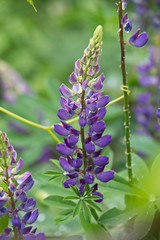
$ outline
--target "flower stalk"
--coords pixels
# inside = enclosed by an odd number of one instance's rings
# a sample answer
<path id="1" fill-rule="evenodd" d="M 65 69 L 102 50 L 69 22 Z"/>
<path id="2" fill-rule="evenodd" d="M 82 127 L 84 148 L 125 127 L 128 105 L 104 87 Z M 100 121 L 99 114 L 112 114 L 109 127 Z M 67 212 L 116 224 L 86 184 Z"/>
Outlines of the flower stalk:
<path id="1" fill-rule="evenodd" d="M 123 16 L 122 11 L 122 0 L 119 0 L 118 8 L 119 20 L 119 37 L 121 53 L 121 69 L 123 82 L 124 94 L 124 110 L 123 108 L 125 120 L 124 124 L 125 128 L 125 135 L 126 149 L 125 153 L 127 158 L 127 162 L 126 166 L 128 170 L 128 177 L 129 181 L 132 181 L 132 175 L 133 177 L 132 168 L 132 159 L 131 152 L 132 152 L 130 140 L 130 135 L 131 131 L 130 130 L 130 122 L 129 103 L 129 99 L 128 92 L 124 90 L 126 89 L 126 90 L 128 89 L 127 82 L 126 70 L 125 57 L 125 47 L 123 29 L 122 20 Z"/>
<path id="2" fill-rule="evenodd" d="M 37 128 L 41 128 L 40 129 L 48 131 L 48 132 L 56 141 L 56 142 L 60 143 L 61 142 L 58 138 L 51 130 L 54 129 L 54 125 L 50 126 L 45 126 L 41 125 L 29 120 L 22 117 L 2 107 L 0 107 L 0 111 L 20 121 Z M 110 104 L 111 105 L 123 99 L 124 97 L 124 95 L 121 96 L 111 101 L 107 104 L 107 108 Z M 76 117 L 66 121 L 68 123 L 72 123 L 79 120 L 79 116 L 77 117 Z M 62 125 L 62 123 L 58 123 L 61 125 Z M 123 90 L 122 87 L 121 90 Z"/>

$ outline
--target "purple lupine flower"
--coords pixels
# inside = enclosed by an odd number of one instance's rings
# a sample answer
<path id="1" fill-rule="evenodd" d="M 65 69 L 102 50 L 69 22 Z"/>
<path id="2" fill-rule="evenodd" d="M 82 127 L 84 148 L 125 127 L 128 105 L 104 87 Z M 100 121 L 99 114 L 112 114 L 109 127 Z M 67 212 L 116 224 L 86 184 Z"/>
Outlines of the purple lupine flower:
<path id="1" fill-rule="evenodd" d="M 58 124 L 54 124 L 54 131 L 58 133 L 59 135 L 64 136 L 68 136 L 70 132 L 65 128 L 62 126 Z"/>
<path id="2" fill-rule="evenodd" d="M 60 93 L 65 97 L 69 97 L 73 96 L 72 90 L 68 88 L 65 84 L 62 84 L 59 89 Z"/>
<path id="3" fill-rule="evenodd" d="M 7 208 L 3 206 L 3 207 L 0 208 L 0 217 L 1 217 L 7 212 Z"/>
<path id="4" fill-rule="evenodd" d="M 90 154 L 94 152 L 95 151 L 95 147 L 94 143 L 90 142 L 86 144 L 85 147 L 86 152 Z"/>
<path id="5" fill-rule="evenodd" d="M 108 95 L 102 95 L 104 91 L 101 91 L 105 77 L 103 73 L 98 75 L 100 70 L 99 61 L 99 55 L 101 54 L 102 36 L 102 27 L 98 26 L 87 48 L 85 49 L 83 57 L 75 62 L 74 70 L 69 77 L 69 81 L 72 85 L 72 90 L 63 84 L 60 87 L 60 91 L 63 96 L 60 97 L 60 103 L 62 107 L 59 109 L 57 114 L 61 121 L 62 125 L 58 124 L 54 125 L 55 132 L 62 136 L 63 136 L 63 143 L 58 143 L 56 149 L 61 155 L 59 159 L 60 164 L 64 170 L 64 175 L 66 179 L 63 183 L 65 188 L 69 188 L 71 184 L 73 187 L 77 184 L 80 195 L 87 189 L 86 184 L 89 185 L 93 184 L 95 180 L 102 171 L 105 175 L 104 168 L 109 162 L 109 156 L 100 156 L 102 149 L 110 143 L 112 139 L 110 134 L 103 135 L 106 128 L 105 122 L 102 120 L 106 113 L 106 106 L 110 100 Z M 78 124 L 80 128 L 76 129 L 65 121 L 69 119 L 76 114 L 79 118 Z M 95 195 L 102 197 L 98 202 L 102 201 L 103 197 L 101 193 L 95 191 Z M 107 180 L 102 177 L 98 178 L 104 182 Z M 75 100 L 75 95 L 79 99 Z M 92 162 L 93 166 L 88 163 Z M 70 97 L 73 96 L 74 100 Z M 20 207 L 23 208 L 22 204 Z"/>
<path id="6" fill-rule="evenodd" d="M 124 28 L 127 33 L 129 33 L 132 29 L 132 24 L 128 17 L 128 13 L 125 13 L 121 21 L 122 24 L 124 24 Z"/>
<path id="7" fill-rule="evenodd" d="M 112 140 L 112 138 L 110 134 L 109 134 L 102 136 L 102 137 L 95 141 L 95 144 L 100 147 L 102 147 L 102 148 L 107 146 Z"/>
<path id="8" fill-rule="evenodd" d="M 56 150 L 61 154 L 65 156 L 67 156 L 71 155 L 72 151 L 73 150 L 65 145 L 67 144 L 58 143 L 60 144 L 57 144 Z"/>
<path id="9" fill-rule="evenodd" d="M 31 240 L 30 235 L 34 234 L 33 239 L 41 239 L 45 240 L 44 233 L 36 234 L 35 232 L 31 233 L 32 226 L 27 227 L 25 224 L 31 224 L 35 222 L 38 217 L 38 209 L 35 209 L 36 205 L 36 201 L 32 198 L 28 198 L 26 192 L 34 185 L 34 181 L 30 172 L 28 171 L 20 175 L 16 175 L 22 168 L 23 164 L 23 160 L 21 158 L 17 162 L 17 154 L 14 149 L 10 144 L 6 134 L 1 132 L 0 133 L 0 146 L 1 158 L 3 162 L 2 166 L 3 170 L 3 180 L 8 187 L 7 191 L 2 191 L 0 194 L 0 217 L 7 213 L 11 221 L 13 228 L 5 228 L 3 233 L 0 235 L 0 239 L 8 240 L 12 239 L 12 233 L 16 230 L 17 234 L 20 239 L 26 239 Z M 19 210 L 20 211 L 25 213 L 23 217 L 19 214 Z M 14 208 L 11 204 L 11 197 L 14 202 Z M 8 171 L 8 175 L 6 177 L 6 171 Z M 7 163 L 6 160 L 6 152 L 7 154 Z M 7 207 L 3 206 L 6 204 Z"/>
<path id="10" fill-rule="evenodd" d="M 72 178 L 74 179 L 68 179 L 63 182 L 65 188 L 70 188 L 69 184 L 70 185 L 75 186 L 77 183 L 78 179 L 76 178 Z"/>
<path id="11" fill-rule="evenodd" d="M 144 32 L 140 34 L 139 35 L 140 29 L 140 27 L 129 39 L 129 41 L 133 46 L 138 47 L 142 47 L 148 42 L 149 38 L 146 32 Z"/>
<path id="12" fill-rule="evenodd" d="M 105 183 L 109 181 L 114 178 L 114 171 L 110 170 L 106 171 L 104 171 L 99 173 L 98 175 L 97 173 L 97 177 L 100 181 Z"/>

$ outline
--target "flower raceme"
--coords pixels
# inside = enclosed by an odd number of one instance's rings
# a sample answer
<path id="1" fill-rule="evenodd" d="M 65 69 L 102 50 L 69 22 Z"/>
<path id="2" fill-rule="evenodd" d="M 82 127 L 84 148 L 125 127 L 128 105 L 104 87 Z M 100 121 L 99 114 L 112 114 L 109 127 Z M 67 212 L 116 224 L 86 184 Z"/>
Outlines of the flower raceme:
<path id="1" fill-rule="evenodd" d="M 20 239 L 27 240 L 33 239 L 38 240 L 44 240 L 45 238 L 44 233 L 40 233 L 36 234 L 36 229 L 32 229 L 31 225 L 35 222 L 39 215 L 38 210 L 36 207 L 36 201 L 32 197 L 28 198 L 26 192 L 32 188 L 34 181 L 30 172 L 26 172 L 22 174 L 18 175 L 17 173 L 22 169 L 23 165 L 23 160 L 20 158 L 17 162 L 17 154 L 12 145 L 11 146 L 7 137 L 6 133 L 0 132 L 0 160 L 1 164 L 0 171 L 0 183 L 3 182 L 6 186 L 4 189 L 0 186 L 0 216 L 1 218 L 4 214 L 8 214 L 11 220 L 12 224 L 12 228 L 8 227 L 4 229 L 4 233 L 0 234 L 0 239 L 8 240 L 12 239 L 12 233 L 14 233 L 14 240 Z"/>
<path id="2" fill-rule="evenodd" d="M 64 84 L 61 85 L 59 90 L 62 95 L 60 99 L 61 108 L 59 109 L 57 114 L 62 124 L 55 124 L 54 129 L 58 134 L 64 137 L 64 143 L 58 143 L 56 149 L 62 155 L 59 159 L 59 162 L 65 172 L 66 177 L 69 177 L 63 183 L 65 188 L 69 188 L 71 184 L 73 186 L 78 185 L 79 194 L 83 194 L 86 189 L 90 188 L 89 184 L 94 184 L 95 177 L 104 183 L 110 181 L 114 176 L 114 171 L 110 170 L 105 171 L 105 167 L 109 162 L 109 157 L 101 155 L 102 150 L 113 140 L 110 134 L 103 135 L 106 128 L 105 122 L 103 120 L 106 113 L 106 106 L 110 101 L 108 95 L 102 95 L 103 81 L 104 83 L 105 78 L 103 73 L 99 75 L 100 67 L 98 61 L 101 53 L 102 37 L 102 27 L 98 26 L 95 31 L 93 36 L 90 40 L 89 46 L 85 49 L 83 57 L 75 62 L 74 70 L 69 77 L 69 81 L 72 85 L 72 89 L 70 89 Z M 76 129 L 65 121 L 71 118 L 74 114 L 79 116 L 79 130 Z M 100 200 L 94 200 L 99 202 L 103 200 L 103 195 L 97 191 L 99 186 L 96 184 L 92 186 L 92 194 L 100 197 Z M 74 100 L 76 96 L 78 100 Z"/>
<path id="3" fill-rule="evenodd" d="M 140 48 L 141 47 L 142 47 L 148 42 L 149 38 L 146 32 L 144 32 L 140 34 L 139 35 L 140 31 L 140 27 L 129 39 L 129 43 L 136 47 Z M 132 29 L 132 23 L 128 17 L 128 13 L 126 12 L 122 18 L 121 23 L 121 24 L 125 26 L 124 27 L 125 32 L 129 33 Z M 123 0 L 122 3 L 122 7 L 124 11 L 127 6 L 128 0 Z"/>

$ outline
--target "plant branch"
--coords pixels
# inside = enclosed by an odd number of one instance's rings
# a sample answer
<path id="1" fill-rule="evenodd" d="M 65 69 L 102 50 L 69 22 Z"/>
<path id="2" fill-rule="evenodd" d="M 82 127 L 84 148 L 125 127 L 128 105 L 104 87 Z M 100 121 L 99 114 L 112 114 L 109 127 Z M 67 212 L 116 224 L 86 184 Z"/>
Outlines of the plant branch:
<path id="1" fill-rule="evenodd" d="M 127 157 L 127 162 L 126 166 L 128 170 L 128 177 L 129 181 L 132 181 L 132 174 L 133 176 L 132 169 L 132 159 L 131 152 L 130 135 L 130 122 L 129 107 L 129 103 L 128 90 L 126 73 L 125 56 L 125 48 L 123 30 L 123 26 L 121 22 L 123 16 L 122 11 L 122 0 L 119 0 L 118 8 L 119 20 L 119 29 L 118 34 L 119 32 L 119 37 L 121 52 L 121 67 L 123 83 L 123 89 L 122 89 L 124 93 L 124 108 L 123 108 L 125 119 L 124 125 L 125 127 L 125 133 L 126 149 L 125 153 Z"/>
<path id="2" fill-rule="evenodd" d="M 24 118 L 20 116 L 9 111 L 2 107 L 0 107 L 0 111 L 1 111 L 6 114 L 18 120 L 27 124 L 35 127 L 38 128 L 48 131 L 49 134 L 59 143 L 61 142 L 57 137 L 51 130 L 54 129 L 54 125 L 50 126 L 44 126 L 31 121 Z M 111 101 L 107 104 L 107 106 L 111 105 L 123 99 L 124 97 L 124 95 L 121 96 Z M 71 123 L 76 121 L 79 120 L 79 117 L 79 116 L 72 119 L 66 121 L 67 123 Z M 121 90 L 125 91 L 124 90 L 124 88 L 123 90 L 121 86 Z M 61 125 L 62 125 L 62 123 L 58 123 Z"/>

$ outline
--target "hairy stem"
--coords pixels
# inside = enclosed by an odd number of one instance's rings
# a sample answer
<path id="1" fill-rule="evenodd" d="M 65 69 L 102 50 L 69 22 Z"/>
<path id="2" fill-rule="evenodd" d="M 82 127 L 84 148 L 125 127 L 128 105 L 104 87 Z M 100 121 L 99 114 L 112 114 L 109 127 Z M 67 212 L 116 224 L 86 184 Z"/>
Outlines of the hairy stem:
<path id="1" fill-rule="evenodd" d="M 119 36 L 121 52 L 121 67 L 123 83 L 124 93 L 124 112 L 125 120 L 124 124 L 125 128 L 125 134 L 126 148 L 125 153 L 127 157 L 127 162 L 126 166 L 128 170 L 128 178 L 131 182 L 133 173 L 132 172 L 132 159 L 131 152 L 130 135 L 130 123 L 129 106 L 129 102 L 127 80 L 126 74 L 125 55 L 125 48 L 123 30 L 123 25 L 121 24 L 122 16 L 123 18 L 122 11 L 122 0 L 119 0 L 118 12 L 119 14 Z M 126 87 L 126 91 L 125 89 Z"/>
<path id="2" fill-rule="evenodd" d="M 85 140 L 84 128 L 82 127 L 80 128 L 81 138 L 82 148 L 84 163 L 84 172 L 85 174 L 85 170 L 87 166 L 87 156 L 85 148 L 84 140 Z M 85 96 L 85 90 L 82 90 L 81 102 L 81 106 L 82 106 L 81 112 L 84 110 L 85 106 L 84 98 Z M 89 190 L 89 187 L 87 183 L 86 186 L 87 190 Z"/>

